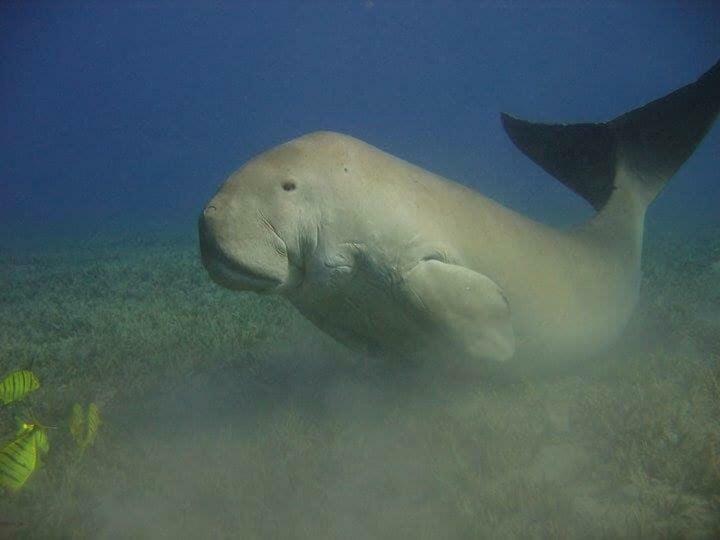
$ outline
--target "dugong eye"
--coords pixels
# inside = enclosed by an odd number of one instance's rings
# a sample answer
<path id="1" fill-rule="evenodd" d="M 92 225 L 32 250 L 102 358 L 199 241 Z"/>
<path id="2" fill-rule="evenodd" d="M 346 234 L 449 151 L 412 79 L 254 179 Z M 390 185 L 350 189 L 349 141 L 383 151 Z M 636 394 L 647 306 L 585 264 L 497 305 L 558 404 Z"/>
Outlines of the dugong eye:
<path id="1" fill-rule="evenodd" d="M 282 183 L 282 188 L 286 191 L 292 191 L 296 189 L 296 185 L 295 182 L 291 181 L 286 181 Z"/>

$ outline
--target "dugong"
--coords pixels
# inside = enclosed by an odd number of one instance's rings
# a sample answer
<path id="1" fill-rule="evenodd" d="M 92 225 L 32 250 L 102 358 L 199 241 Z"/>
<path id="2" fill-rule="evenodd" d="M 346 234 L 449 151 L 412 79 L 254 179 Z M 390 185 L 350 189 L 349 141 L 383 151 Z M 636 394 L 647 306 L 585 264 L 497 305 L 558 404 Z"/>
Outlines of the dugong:
<path id="1" fill-rule="evenodd" d="M 531 220 L 458 183 L 445 179 L 348 135 L 331 132 L 312 132 L 258 155 L 229 177 L 202 211 L 199 221 L 200 253 L 205 268 L 214 282 L 233 290 L 282 295 L 318 328 L 351 348 L 399 358 L 425 358 L 491 366 L 504 361 L 531 369 L 553 369 L 604 350 L 621 334 L 638 300 L 645 210 L 708 132 L 720 109 L 720 61 L 694 83 L 605 123 L 561 124 L 530 123 L 502 113 L 502 124 L 514 144 L 536 163 L 591 204 L 597 213 L 585 223 L 562 230 Z"/>

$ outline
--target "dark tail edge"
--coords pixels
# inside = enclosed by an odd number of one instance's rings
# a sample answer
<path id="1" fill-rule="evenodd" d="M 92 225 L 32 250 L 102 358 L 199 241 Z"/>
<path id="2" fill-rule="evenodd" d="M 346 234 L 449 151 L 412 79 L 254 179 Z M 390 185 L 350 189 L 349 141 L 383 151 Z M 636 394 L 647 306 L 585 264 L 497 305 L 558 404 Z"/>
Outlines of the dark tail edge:
<path id="1" fill-rule="evenodd" d="M 553 124 L 535 123 L 515 118 L 505 113 L 500 114 L 504 129 L 517 147 L 546 171 L 585 199 L 598 211 L 604 207 L 614 190 L 617 172 L 621 168 L 633 178 L 648 204 L 658 195 L 666 183 L 690 156 L 709 130 L 720 111 L 720 60 L 696 81 L 642 107 L 633 110 L 605 123 Z"/>

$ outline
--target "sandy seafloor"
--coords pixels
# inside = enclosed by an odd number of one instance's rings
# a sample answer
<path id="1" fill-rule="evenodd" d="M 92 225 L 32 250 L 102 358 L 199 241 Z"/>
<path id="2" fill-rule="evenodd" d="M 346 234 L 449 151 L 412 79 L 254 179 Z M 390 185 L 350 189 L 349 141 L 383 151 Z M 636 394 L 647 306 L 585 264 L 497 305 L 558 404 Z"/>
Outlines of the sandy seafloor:
<path id="1" fill-rule="evenodd" d="M 192 231 L 120 233 L 0 245 L 0 375 L 20 367 L 34 370 L 43 385 L 30 399 L 34 416 L 47 425 L 51 448 L 43 465 L 22 491 L 0 498 L 0 538 L 315 538 L 720 538 L 720 229 L 711 228 L 691 234 L 654 232 L 646 243 L 641 303 L 623 339 L 599 358 L 579 359 L 577 370 L 544 379 L 476 381 L 432 369 L 407 369 L 354 355 L 320 334 L 280 299 L 232 293 L 212 285 L 201 268 Z M 104 421 L 96 444 L 79 457 L 67 430 L 67 419 L 73 402 L 98 403 Z M 0 409 L 0 429 L 10 437 L 18 410 Z"/>

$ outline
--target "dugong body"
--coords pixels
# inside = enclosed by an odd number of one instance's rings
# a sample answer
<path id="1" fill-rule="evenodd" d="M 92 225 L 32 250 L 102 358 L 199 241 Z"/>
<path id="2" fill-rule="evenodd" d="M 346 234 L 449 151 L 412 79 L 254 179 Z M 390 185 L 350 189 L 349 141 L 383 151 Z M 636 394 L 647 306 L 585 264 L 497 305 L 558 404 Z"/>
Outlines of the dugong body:
<path id="1" fill-rule="evenodd" d="M 550 125 L 534 124 L 503 115 L 504 128 L 519 148 L 557 178 L 589 201 L 599 212 L 585 224 L 561 231 L 528 219 L 466 187 L 422 169 L 352 137 L 332 132 L 316 132 L 298 138 L 257 156 L 230 177 L 205 208 L 198 224 L 203 263 L 215 282 L 232 289 L 281 294 L 320 329 L 353 348 L 402 357 L 461 360 L 479 364 L 506 360 L 530 368 L 551 368 L 602 350 L 621 334 L 637 302 L 645 209 L 708 131 L 720 108 L 720 63 L 698 81 L 648 105 L 603 124 Z"/>

